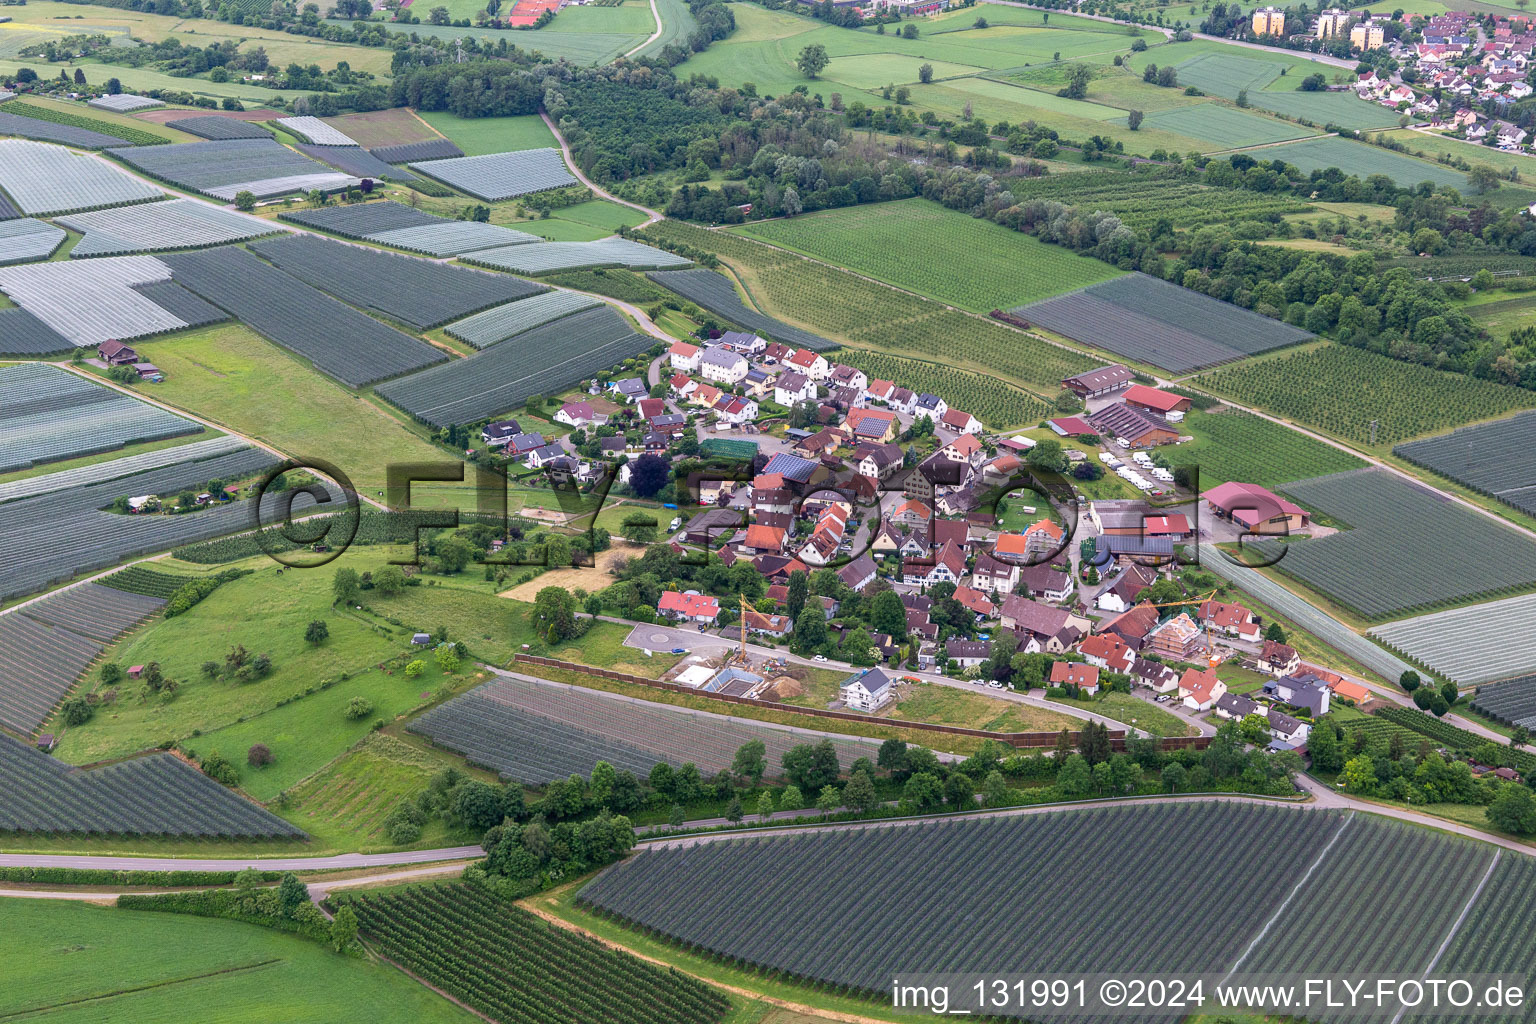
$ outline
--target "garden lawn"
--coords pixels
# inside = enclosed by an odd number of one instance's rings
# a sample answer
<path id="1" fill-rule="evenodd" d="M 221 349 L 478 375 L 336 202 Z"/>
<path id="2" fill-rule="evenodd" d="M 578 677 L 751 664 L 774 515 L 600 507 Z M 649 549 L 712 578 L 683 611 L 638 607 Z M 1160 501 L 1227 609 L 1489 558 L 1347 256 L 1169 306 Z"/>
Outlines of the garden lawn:
<path id="1" fill-rule="evenodd" d="M 1155 732 L 1160 736 L 1175 737 L 1198 734 L 1198 728 L 1182 718 L 1152 703 L 1124 693 L 1109 692 L 1099 699 L 1076 700 L 1063 698 L 1051 698 L 1062 703 L 1087 710 L 1143 730 Z"/>
<path id="2" fill-rule="evenodd" d="M 338 467 L 361 493 L 374 497 L 385 490 L 387 466 L 395 463 L 448 461 L 451 456 L 407 429 L 401 422 L 281 349 L 239 324 L 225 324 L 164 339 L 139 342 L 139 351 L 165 371 L 166 381 L 154 386 L 154 397 L 265 443 L 294 458 L 319 457 Z M 473 497 L 466 497 L 464 507 L 472 507 Z"/>
<path id="3" fill-rule="evenodd" d="M 906 289 L 979 312 L 1030 302 L 1118 276 L 1121 272 L 1111 266 L 924 199 L 851 207 L 798 218 L 761 222 L 733 230 L 807 254 Z"/>
<path id="4" fill-rule="evenodd" d="M 265 802 L 320 770 L 373 730 L 378 722 L 389 723 L 405 713 L 489 678 L 473 664 L 462 666 L 458 674 L 448 677 L 441 672 L 429 651 L 413 655 L 426 665 L 421 677 L 407 677 L 403 663 L 389 662 L 387 671 L 374 668 L 311 695 L 186 742 L 199 753 L 216 750 L 229 759 L 240 772 L 240 787 L 255 799 Z M 247 764 L 247 751 L 254 744 L 265 744 L 275 757 L 273 763 L 256 769 Z M 350 701 L 360 697 L 373 705 L 373 711 L 355 720 L 346 714 Z"/>
<path id="5" fill-rule="evenodd" d="M 1054 732 L 1064 728 L 1076 728 L 1081 722 L 1069 715 L 989 696 L 984 687 L 972 692 L 943 684 L 919 683 L 902 687 L 905 691 L 893 707 L 881 716 L 894 722 L 907 721 L 949 725 L 995 732 Z"/>
<path id="6" fill-rule="evenodd" d="M 153 619 L 107 650 L 105 658 L 125 668 L 157 661 L 166 676 L 182 684 L 171 702 L 138 700 L 138 683 L 124 679 L 115 705 L 101 708 L 87 724 L 63 730 L 57 755 L 78 765 L 131 754 L 167 741 L 186 739 L 198 730 L 206 733 L 268 710 L 343 672 L 359 673 L 405 648 L 406 640 L 380 636 L 370 625 L 331 609 L 332 568 L 347 564 L 362 570 L 378 568 L 382 556 L 363 547 L 341 557 L 333 566 L 316 570 L 280 570 L 269 561 L 255 573 L 226 584 L 181 616 Z M 268 654 L 274 667 L 267 678 L 246 684 L 205 677 L 200 668 L 208 660 L 222 665 L 227 651 L 239 643 L 252 655 Z M 317 648 L 304 641 L 305 628 L 315 618 L 327 621 L 331 637 Z M 236 750 L 220 751 L 234 759 Z M 89 685 L 100 688 L 94 675 Z"/>
<path id="7" fill-rule="evenodd" d="M 419 116 L 440 133 L 454 142 L 469 156 L 491 154 L 519 150 L 552 147 L 557 145 L 553 135 L 537 115 L 507 117 L 464 118 L 447 112 L 437 111 L 422 111 Z"/>
<path id="8" fill-rule="evenodd" d="M 185 1020 L 194 1006 L 197 1017 L 225 1024 L 261 1024 L 278 1019 L 288 1024 L 470 1024 L 475 1018 L 392 968 L 372 960 L 337 955 L 318 942 L 275 930 L 233 921 L 51 901 L 7 899 L 0 906 L 7 927 L 0 929 L 0 1016 L 38 1016 L 61 1022 L 133 1021 L 139 1024 Z"/>

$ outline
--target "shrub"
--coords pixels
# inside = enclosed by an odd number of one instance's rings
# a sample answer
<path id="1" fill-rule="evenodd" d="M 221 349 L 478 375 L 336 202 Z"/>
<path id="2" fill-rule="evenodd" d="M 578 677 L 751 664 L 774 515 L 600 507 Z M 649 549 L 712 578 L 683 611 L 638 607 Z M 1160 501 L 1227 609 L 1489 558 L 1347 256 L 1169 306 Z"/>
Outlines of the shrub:
<path id="1" fill-rule="evenodd" d="M 344 713 L 346 718 L 350 720 L 357 720 L 366 717 L 374 711 L 374 704 L 365 697 L 355 696 L 349 701 Z"/>
<path id="2" fill-rule="evenodd" d="M 270 749 L 266 745 L 258 743 L 253 745 L 248 749 L 247 762 L 250 767 L 261 768 L 273 763 L 275 758 Z"/>

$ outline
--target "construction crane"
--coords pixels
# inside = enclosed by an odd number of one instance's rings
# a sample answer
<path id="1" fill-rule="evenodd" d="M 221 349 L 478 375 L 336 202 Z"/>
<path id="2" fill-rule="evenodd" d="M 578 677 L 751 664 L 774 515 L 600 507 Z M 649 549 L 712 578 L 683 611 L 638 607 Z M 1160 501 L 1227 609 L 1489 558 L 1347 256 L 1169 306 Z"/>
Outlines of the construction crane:
<path id="1" fill-rule="evenodd" d="M 1178 601 L 1155 603 L 1146 602 L 1152 607 L 1157 608 L 1183 607 L 1192 604 L 1197 606 L 1215 598 L 1219 591 L 1213 590 L 1206 593 Z M 1208 657 L 1209 666 L 1213 670 L 1221 663 L 1221 659 L 1216 655 L 1208 627 L 1198 617 L 1198 612 L 1196 617 L 1192 617 L 1203 636 L 1207 649 L 1210 653 Z"/>

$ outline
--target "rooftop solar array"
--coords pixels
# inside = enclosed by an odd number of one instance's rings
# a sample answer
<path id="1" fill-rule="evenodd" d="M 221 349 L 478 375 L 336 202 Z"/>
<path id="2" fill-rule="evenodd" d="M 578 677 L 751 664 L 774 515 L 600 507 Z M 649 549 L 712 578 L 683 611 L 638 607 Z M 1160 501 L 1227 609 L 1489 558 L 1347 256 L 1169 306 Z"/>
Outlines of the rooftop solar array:
<path id="1" fill-rule="evenodd" d="M 143 96 L 125 93 L 104 96 L 88 101 L 88 106 L 118 112 L 128 112 L 156 107 L 165 106 L 163 101 Z"/>
<path id="2" fill-rule="evenodd" d="M 85 235 L 70 252 L 71 258 L 161 251 L 217 245 L 272 234 L 282 229 L 272 223 L 189 198 L 123 207 L 61 217 L 58 222 Z"/>
<path id="3" fill-rule="evenodd" d="M 43 259 L 51 255 L 66 236 L 64 230 L 38 220 L 28 218 L 0 222 L 0 265 Z"/>
<path id="4" fill-rule="evenodd" d="M 568 170 L 558 149 L 548 148 L 449 159 L 410 162 L 411 169 L 427 175 L 461 191 L 486 201 L 497 201 L 574 184 L 578 181 Z"/>
<path id="5" fill-rule="evenodd" d="M 274 123 L 314 145 L 325 146 L 357 146 L 356 142 L 344 133 L 328 124 L 319 118 L 311 116 L 297 116 L 276 119 Z"/>
<path id="6" fill-rule="evenodd" d="M 80 262 L 46 262 L 0 269 L 0 291 L 76 346 L 96 346 L 107 340 L 128 340 L 188 327 L 188 323 L 134 290 L 133 286 L 171 279 L 170 269 L 156 257 L 139 255 L 104 258 Z"/>
<path id="7" fill-rule="evenodd" d="M 625 239 L 614 238 L 588 242 L 550 242 L 474 252 L 465 258 L 468 262 L 520 273 L 535 274 L 561 270 L 605 266 L 621 266 L 633 269 L 648 269 L 691 266 L 691 260 L 659 249 Z"/>
<path id="8" fill-rule="evenodd" d="M 0 185 L 24 214 L 48 215 L 103 208 L 160 198 L 164 194 L 159 188 L 125 173 L 96 157 L 73 153 L 60 146 L 24 140 L 0 140 Z M 180 146 L 147 147 L 144 152 L 185 148 Z"/>

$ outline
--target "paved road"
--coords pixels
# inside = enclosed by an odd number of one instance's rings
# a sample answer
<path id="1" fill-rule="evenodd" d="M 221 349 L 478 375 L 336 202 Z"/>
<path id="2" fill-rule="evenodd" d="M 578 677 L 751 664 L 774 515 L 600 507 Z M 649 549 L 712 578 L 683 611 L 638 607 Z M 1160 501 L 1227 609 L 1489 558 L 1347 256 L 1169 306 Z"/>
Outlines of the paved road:
<path id="1" fill-rule="evenodd" d="M 193 871 L 229 871 L 252 867 L 268 871 L 310 871 L 339 870 L 427 863 L 448 860 L 464 860 L 484 856 L 479 846 L 462 846 L 450 848 L 403 851 L 379 854 L 342 854 L 318 857 L 236 858 L 197 858 L 32 854 L 0 854 L 0 867 L 49 867 L 152 871 L 186 870 Z"/>
<path id="2" fill-rule="evenodd" d="M 657 29 L 646 39 L 622 55 L 626 58 L 631 57 L 643 50 L 660 37 L 664 28 L 662 19 L 655 0 L 650 0 L 650 9 Z"/>
<path id="3" fill-rule="evenodd" d="M 561 134 L 556 123 L 551 119 L 547 113 L 541 110 L 539 114 L 558 142 L 565 161 L 572 174 L 576 177 L 596 195 L 615 203 L 634 209 L 647 215 L 647 219 L 638 227 L 646 227 L 664 218 L 662 213 L 618 197 L 607 191 L 587 177 L 575 161 L 567 143 Z"/>

